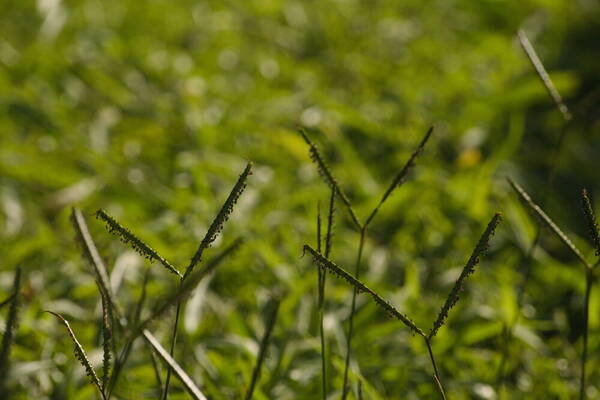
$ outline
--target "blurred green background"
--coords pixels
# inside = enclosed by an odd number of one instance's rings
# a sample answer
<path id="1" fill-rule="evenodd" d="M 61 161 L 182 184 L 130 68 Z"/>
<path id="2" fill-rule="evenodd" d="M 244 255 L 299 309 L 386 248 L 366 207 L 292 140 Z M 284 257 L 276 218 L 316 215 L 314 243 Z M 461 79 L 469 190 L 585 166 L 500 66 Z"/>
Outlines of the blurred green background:
<path id="1" fill-rule="evenodd" d="M 21 265 L 24 272 L 20 325 L 12 352 L 11 399 L 88 399 L 96 396 L 81 367 L 74 359 L 66 332 L 45 309 L 64 314 L 97 366 L 101 362 L 99 298 L 91 269 L 81 254 L 68 218 L 71 205 L 82 207 L 122 304 L 132 307 L 139 295 L 144 270 L 152 271 L 148 306 L 178 283 L 162 266 L 150 264 L 108 234 L 92 213 L 102 206 L 176 265 L 185 266 L 248 159 L 256 163 L 247 188 L 210 256 L 241 235 L 247 240 L 243 248 L 198 289 L 185 308 L 182 330 L 175 357 L 211 399 L 239 399 L 248 385 L 264 325 L 267 300 L 275 290 L 286 293 L 255 399 L 315 399 L 320 397 L 320 360 L 316 305 L 316 270 L 300 252 L 304 243 L 315 244 L 316 203 L 326 204 L 329 194 L 294 127 L 306 126 L 363 219 L 432 123 L 435 133 L 407 184 L 394 193 L 374 221 L 366 242 L 364 281 L 425 328 L 430 326 L 484 227 L 496 210 L 505 215 L 488 255 L 471 278 L 464 295 L 433 343 L 449 396 L 454 399 L 573 398 L 577 395 L 582 338 L 583 268 L 548 230 L 542 231 L 522 305 L 516 301 L 528 267 L 522 260 L 535 235 L 536 225 L 505 182 L 506 175 L 520 182 L 571 236 L 589 260 L 594 260 L 577 196 L 583 185 L 600 199 L 599 68 L 600 5 L 595 0 L 445 1 L 201 1 L 1 0 L 0 9 L 0 298 L 10 293 L 14 267 Z M 391 320 L 364 295 L 359 297 L 351 383 L 363 382 L 366 399 L 435 398 L 426 348 L 400 322 Z M 352 292 L 345 283 L 329 277 L 325 321 L 329 350 L 331 399 L 340 398 L 346 326 Z M 575 117 L 566 127 L 514 36 L 519 27 L 526 31 Z M 130 361 L 116 394 L 121 399 L 155 398 L 158 394 L 148 354 L 143 346 Z M 600 287 L 592 293 L 587 396 L 600 399 Z M 359 237 L 339 204 L 332 259 L 351 270 Z M 508 347 L 504 381 L 499 378 L 505 324 L 521 313 Z M 172 316 L 151 328 L 167 346 Z M 188 398 L 175 380 L 171 399 Z"/>

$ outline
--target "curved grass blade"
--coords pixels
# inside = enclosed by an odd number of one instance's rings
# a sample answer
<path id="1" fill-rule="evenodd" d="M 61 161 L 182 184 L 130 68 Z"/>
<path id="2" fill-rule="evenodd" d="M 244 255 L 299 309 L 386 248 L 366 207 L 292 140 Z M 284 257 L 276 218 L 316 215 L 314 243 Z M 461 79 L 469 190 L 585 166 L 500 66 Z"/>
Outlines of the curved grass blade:
<path id="1" fill-rule="evenodd" d="M 168 270 L 181 278 L 182 274 L 170 263 L 166 259 L 161 256 L 151 247 L 136 236 L 128 229 L 123 226 L 103 210 L 99 209 L 96 213 L 96 217 L 102 220 L 106 223 L 109 233 L 117 235 L 125 244 L 129 244 L 133 249 L 146 258 L 151 260 L 155 260 L 159 262 Z"/>
<path id="2" fill-rule="evenodd" d="M 417 327 L 407 316 L 401 313 L 388 302 L 357 279 L 353 277 L 343 269 L 321 255 L 308 245 L 304 245 L 304 252 L 308 251 L 313 258 L 313 260 L 318 267 L 326 269 L 331 273 L 340 277 L 347 281 L 351 285 L 359 292 L 364 292 L 369 294 L 377 304 L 381 307 L 390 315 L 401 321 L 405 325 L 418 335 L 425 337 L 425 335 L 422 330 Z"/>
<path id="3" fill-rule="evenodd" d="M 201 259 L 204 250 L 209 247 L 223 228 L 224 223 L 228 220 L 233 208 L 246 187 L 246 182 L 249 175 L 251 175 L 252 163 L 249 162 L 240 176 L 218 214 L 212 222 L 205 236 L 199 246 L 184 274 L 186 278 L 192 271 L 195 266 Z"/>
<path id="4" fill-rule="evenodd" d="M 189 376 L 170 355 L 152 334 L 147 330 L 143 330 L 142 334 L 147 342 L 153 347 L 156 353 L 175 374 L 179 379 L 189 394 L 196 400 L 205 400 L 207 399 Z"/>
<path id="5" fill-rule="evenodd" d="M 81 211 L 77 207 L 72 207 L 71 220 L 77 236 L 83 246 L 83 251 L 85 256 L 88 260 L 94 270 L 97 280 L 101 286 L 117 316 L 117 320 L 121 325 L 122 312 L 116 301 L 110 284 L 110 280 L 106 266 L 99 253 L 90 233 L 84 217 Z"/>
<path id="6" fill-rule="evenodd" d="M 272 309 L 261 341 L 258 355 L 255 367 L 254 367 L 250 384 L 245 396 L 245 400 L 251 400 L 257 381 L 258 383 L 260 372 L 266 353 L 272 332 L 275 325 L 280 304 L 280 298 L 276 298 L 271 301 L 271 307 Z"/>
<path id="7" fill-rule="evenodd" d="M 582 189 L 582 201 L 585 218 L 587 223 L 590 236 L 594 244 L 595 248 L 595 255 L 600 257 L 600 234 L 593 209 L 586 189 Z"/>
<path id="8" fill-rule="evenodd" d="M 379 210 L 382 205 L 396 188 L 404 183 L 406 177 L 415 164 L 415 162 L 418 157 L 423 151 L 433 131 L 434 127 L 432 125 L 428 130 L 417 148 L 412 154 L 406 163 L 396 176 L 384 194 L 379 202 L 365 222 L 364 227 L 368 226 Z"/>
<path id="9" fill-rule="evenodd" d="M 523 48 L 536 71 L 543 84 L 565 120 L 568 121 L 572 118 L 572 115 L 549 76 L 544 66 L 530 42 L 527 36 L 523 30 L 519 30 L 517 34 L 521 47 Z"/>
<path id="10" fill-rule="evenodd" d="M 80 362 L 86 371 L 87 376 L 89 377 L 92 384 L 94 384 L 102 395 L 103 398 L 105 398 L 100 381 L 87 356 L 82 346 L 76 337 L 70 326 L 69 322 L 63 317 L 59 314 L 52 311 L 46 311 L 59 319 L 63 324 L 66 328 L 71 339 L 74 344 L 74 352 L 76 357 Z"/>
<path id="11" fill-rule="evenodd" d="M 18 328 L 18 315 L 20 298 L 21 274 L 21 267 L 16 267 L 13 283 L 13 292 L 9 299 L 12 299 L 10 304 L 0 351 L 0 389 L 5 390 L 5 385 L 10 366 L 10 356 L 11 346 L 13 342 L 14 336 Z"/>
<path id="12" fill-rule="evenodd" d="M 448 315 L 449 310 L 455 305 L 459 298 L 459 294 L 462 289 L 464 280 L 474 272 L 474 268 L 479 262 L 481 257 L 487 250 L 489 246 L 489 242 L 501 220 L 501 213 L 496 213 L 488 224 L 485 230 L 480 238 L 471 255 L 440 311 L 437 320 L 434 322 L 433 327 L 428 336 L 428 340 L 435 336 L 440 327 L 443 325 Z"/>
<path id="13" fill-rule="evenodd" d="M 511 186 L 519 196 L 523 203 L 537 215 L 549 229 L 555 233 L 558 237 L 571 251 L 582 263 L 586 268 L 591 268 L 590 264 L 585 259 L 579 250 L 568 237 L 546 213 L 536 204 L 522 187 L 509 178 L 507 178 Z"/>
<path id="14" fill-rule="evenodd" d="M 298 130 L 309 147 L 309 153 L 311 158 L 316 165 L 320 174 L 325 181 L 327 185 L 334 189 L 338 196 L 346 207 L 354 224 L 359 231 L 363 228 L 357 217 L 346 194 L 342 190 L 318 150 L 318 149 L 307 136 L 303 129 Z"/>

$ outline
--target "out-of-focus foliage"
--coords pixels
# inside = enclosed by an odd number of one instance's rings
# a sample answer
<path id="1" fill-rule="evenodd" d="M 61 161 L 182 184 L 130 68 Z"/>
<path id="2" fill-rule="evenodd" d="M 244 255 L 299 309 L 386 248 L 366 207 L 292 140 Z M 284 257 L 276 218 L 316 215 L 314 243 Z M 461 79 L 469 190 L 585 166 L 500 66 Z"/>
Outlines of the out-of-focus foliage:
<path id="1" fill-rule="evenodd" d="M 394 193 L 372 223 L 365 248 L 366 271 L 362 279 L 422 326 L 430 326 L 485 224 L 498 209 L 507 219 L 433 345 L 450 398 L 573 398 L 578 391 L 584 272 L 559 240 L 543 229 L 521 305 L 516 302 L 528 268 L 522 260 L 536 233 L 535 223 L 511 192 L 503 177 L 510 175 L 522 185 L 574 239 L 590 261 L 593 257 L 578 199 L 580 187 L 587 186 L 600 211 L 598 114 L 600 7 L 592 0 L 378 1 L 199 1 L 1 0 L 0 9 L 0 299 L 10 294 L 14 267 L 23 266 L 20 324 L 11 353 L 10 399 L 89 399 L 94 395 L 62 329 L 45 308 L 67 317 L 95 367 L 101 366 L 100 301 L 90 267 L 82 257 L 67 217 L 73 204 L 83 208 L 121 303 L 130 309 L 140 295 L 144 270 L 151 268 L 148 304 L 176 286 L 176 278 L 159 266 L 149 264 L 108 234 L 92 214 L 102 206 L 183 270 L 248 159 L 255 162 L 255 172 L 209 257 L 241 235 L 247 239 L 242 249 L 203 283 L 186 305 L 175 358 L 211 399 L 239 399 L 250 381 L 266 317 L 266 305 L 273 291 L 285 293 L 255 399 L 316 399 L 320 392 L 320 363 L 317 315 L 317 274 L 308 257 L 300 258 L 303 243 L 314 244 L 316 201 L 326 204 L 329 193 L 308 157 L 307 148 L 294 126 L 306 126 L 362 218 L 367 215 L 432 122 L 437 128 L 408 183 Z M 360 295 L 355 321 L 353 386 L 362 380 L 366 399 L 429 398 L 435 395 L 427 352 L 422 342 Z M 351 290 L 342 282 L 329 279 L 324 327 L 327 331 L 332 399 L 339 397 Z M 124 400 L 157 397 L 157 388 L 147 349 L 140 346 L 128 363 L 116 395 Z M 567 129 L 515 39 L 516 30 L 523 27 L 575 116 Z M 587 397 L 600 399 L 600 286 L 592 291 Z M 351 268 L 359 238 L 340 204 L 332 257 L 340 265 Z M 164 345 L 168 344 L 171 321 L 168 317 L 151 328 Z M 507 348 L 503 327 L 521 313 Z M 502 386 L 497 375 L 505 347 L 508 353 Z M 171 399 L 188 398 L 177 381 Z M 561 152 L 554 151 L 562 133 Z"/>

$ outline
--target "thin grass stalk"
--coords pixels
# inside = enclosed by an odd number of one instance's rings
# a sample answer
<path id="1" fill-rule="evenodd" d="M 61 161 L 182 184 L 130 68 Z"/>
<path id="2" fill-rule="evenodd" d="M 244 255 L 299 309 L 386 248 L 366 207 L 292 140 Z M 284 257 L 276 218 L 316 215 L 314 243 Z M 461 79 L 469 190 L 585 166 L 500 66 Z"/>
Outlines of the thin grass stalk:
<path id="1" fill-rule="evenodd" d="M 150 344 L 157 354 L 173 371 L 183 385 L 187 392 L 196 400 L 208 400 L 189 376 L 169 354 L 155 337 L 148 330 L 144 330 L 142 334 L 146 341 Z"/>
<path id="2" fill-rule="evenodd" d="M 317 281 L 318 293 L 318 307 L 319 329 L 321 351 L 322 383 L 322 396 L 323 400 L 326 400 L 327 393 L 326 380 L 326 354 L 325 337 L 323 319 L 324 286 L 324 280 L 325 272 L 318 268 L 317 273 L 318 283 Z M 322 240 L 321 233 L 321 218 L 320 203 L 317 201 L 317 250 L 320 254 L 322 250 L 321 247 Z"/>
<path id="3" fill-rule="evenodd" d="M 544 66 L 530 42 L 526 34 L 523 30 L 519 30 L 517 34 L 521 46 L 526 53 L 538 76 L 547 90 L 550 96 L 561 113 L 566 122 L 572 118 L 572 115 L 549 76 Z"/>
<path id="4" fill-rule="evenodd" d="M 78 340 L 70 326 L 69 322 L 63 317 L 59 314 L 51 311 L 46 311 L 55 316 L 66 328 L 70 337 L 70 338 L 74 345 L 74 352 L 76 357 L 80 362 L 86 371 L 86 375 L 90 378 L 91 383 L 96 386 L 102 397 L 102 398 L 106 400 L 107 398 L 104 392 L 100 381 L 97 375 L 88 358 L 84 349 Z"/>
<path id="5" fill-rule="evenodd" d="M 344 368 L 343 383 L 342 400 L 346 399 L 349 390 L 348 379 L 349 370 L 351 355 L 351 343 L 353 335 L 354 326 L 353 322 L 356 306 L 356 297 L 358 293 L 358 289 L 354 286 L 352 297 L 351 308 L 349 317 L 347 338 L 346 345 L 346 351 Z M 360 234 L 360 238 L 358 251 L 356 260 L 355 273 L 356 278 L 360 279 L 360 265 L 363 251 L 366 232 L 361 227 Z"/>
<path id="6" fill-rule="evenodd" d="M 149 354 L 150 354 L 151 361 L 153 368 L 158 387 L 158 393 L 163 393 L 164 387 L 162 381 L 160 370 L 160 368 L 156 359 L 155 353 L 151 351 Z"/>
<path id="7" fill-rule="evenodd" d="M 182 286 L 184 281 L 192 272 L 194 268 L 201 260 L 203 253 L 216 239 L 218 235 L 222 230 L 225 223 L 233 211 L 233 208 L 246 187 L 246 182 L 252 170 L 252 163 L 249 162 L 240 176 L 218 214 L 212 222 L 208 230 L 180 280 L 180 286 Z M 177 336 L 181 305 L 178 300 L 175 316 L 169 354 L 173 356 Z M 171 372 L 170 366 L 168 366 L 165 382 L 163 400 L 167 400 L 170 382 Z"/>
<path id="8" fill-rule="evenodd" d="M 416 160 L 424 150 L 425 146 L 429 139 L 433 131 L 434 127 L 432 125 L 428 130 L 416 149 L 388 187 L 377 205 L 370 214 L 363 226 L 363 229 L 367 227 L 378 212 L 381 207 L 395 189 L 403 184 L 410 170 L 414 168 Z"/>
<path id="9" fill-rule="evenodd" d="M 96 218 L 103 220 L 106 224 L 109 233 L 117 235 L 123 243 L 128 244 L 142 256 L 148 259 L 157 261 L 165 267 L 170 272 L 181 278 L 182 275 L 172 264 L 159 254 L 151 247 L 135 235 L 127 228 L 122 225 L 103 210 L 99 209 L 96 213 Z"/>
<path id="10" fill-rule="evenodd" d="M 309 154 L 311 158 L 316 165 L 319 172 L 325 182 L 330 188 L 334 189 L 338 197 L 346 207 L 353 223 L 358 230 L 362 230 L 362 226 L 348 198 L 345 193 L 341 188 L 325 162 L 318 149 L 302 129 L 298 130 L 309 147 Z"/>
<path id="11" fill-rule="evenodd" d="M 12 293 L 4 300 L 0 302 L 0 310 L 5 306 L 11 302 L 14 299 L 15 295 L 16 294 Z"/>
<path id="12" fill-rule="evenodd" d="M 586 268 L 586 286 L 584 302 L 584 315 L 583 338 L 583 349 L 581 359 L 581 368 L 580 385 L 579 396 L 580 400 L 585 399 L 586 371 L 587 356 L 588 350 L 589 306 L 592 288 L 593 272 L 591 268 Z"/>
<path id="13" fill-rule="evenodd" d="M 245 396 L 245 400 L 250 400 L 252 396 L 260 375 L 260 371 L 265 357 L 272 332 L 275 325 L 280 304 L 280 298 L 273 298 L 271 306 L 272 310 L 266 325 L 265 331 L 261 340 L 259 351 L 254 369 L 253 370 L 251 381 Z"/>
<path id="14" fill-rule="evenodd" d="M 434 371 L 434 373 L 433 377 L 439 392 L 443 400 L 446 400 L 446 397 L 445 392 L 443 387 L 438 369 L 436 363 L 431 346 L 430 339 L 431 338 L 425 337 L 424 336 L 424 340 L 426 344 L 430 358 Z"/>
<path id="15" fill-rule="evenodd" d="M 10 367 L 10 355 L 11 349 L 18 326 L 19 309 L 20 299 L 21 277 L 21 268 L 17 267 L 15 271 L 13 282 L 12 293 L 10 297 L 11 301 L 6 321 L 4 333 L 0 350 L 0 389 L 5 392 L 8 390 L 5 387 Z"/>

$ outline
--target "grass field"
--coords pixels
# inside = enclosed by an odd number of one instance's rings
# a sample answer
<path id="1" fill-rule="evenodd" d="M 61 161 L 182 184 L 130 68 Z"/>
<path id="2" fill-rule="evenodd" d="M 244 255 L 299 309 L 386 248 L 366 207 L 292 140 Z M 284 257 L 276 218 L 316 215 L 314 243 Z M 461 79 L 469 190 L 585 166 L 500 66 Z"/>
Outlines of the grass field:
<path id="1" fill-rule="evenodd" d="M 451 399 L 600 399 L 600 293 L 595 240 L 588 208 L 600 215 L 600 184 L 598 179 L 600 74 L 597 38 L 600 33 L 600 6 L 592 1 L 523 0 L 369 2 L 354 0 L 320 1 L 197 1 L 1 0 L 0 13 L 0 394 L 6 399 L 93 399 L 194 398 L 223 399 L 424 399 L 445 397 Z M 565 104 L 561 111 L 546 88 L 516 33 L 523 30 Z M 86 355 L 82 366 L 73 353 L 73 340 L 60 317 L 65 318 Z M 493 236 L 485 237 L 486 227 L 498 211 L 503 217 Z M 112 378 L 104 382 L 106 354 L 110 354 Z M 591 207 L 582 207 L 581 188 L 587 188 Z M 99 254 L 90 261 L 92 241 Z M 168 362 L 182 368 L 169 373 Z M 178 332 L 170 358 L 174 327 Z"/>

